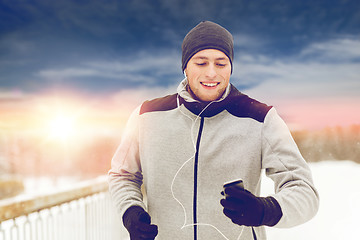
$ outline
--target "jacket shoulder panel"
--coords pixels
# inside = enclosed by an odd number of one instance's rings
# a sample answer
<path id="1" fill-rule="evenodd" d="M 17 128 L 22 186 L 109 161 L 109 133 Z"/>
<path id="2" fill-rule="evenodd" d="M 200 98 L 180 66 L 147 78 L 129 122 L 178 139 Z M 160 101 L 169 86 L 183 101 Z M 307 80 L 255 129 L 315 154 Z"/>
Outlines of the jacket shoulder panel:
<path id="1" fill-rule="evenodd" d="M 145 101 L 141 106 L 140 111 L 140 115 L 148 112 L 163 111 L 168 111 L 176 108 L 177 106 L 177 94 L 171 94 L 173 95 L 168 95 L 160 98 L 152 99 L 154 100 Z"/>
<path id="2" fill-rule="evenodd" d="M 259 122 L 264 122 L 264 120 L 268 112 L 272 107 L 258 101 L 249 97 L 246 95 L 241 93 L 237 90 L 236 89 L 230 97 L 229 95 L 229 100 L 230 104 L 228 104 L 226 108 L 229 113 L 237 117 L 244 117 L 251 118 Z"/>

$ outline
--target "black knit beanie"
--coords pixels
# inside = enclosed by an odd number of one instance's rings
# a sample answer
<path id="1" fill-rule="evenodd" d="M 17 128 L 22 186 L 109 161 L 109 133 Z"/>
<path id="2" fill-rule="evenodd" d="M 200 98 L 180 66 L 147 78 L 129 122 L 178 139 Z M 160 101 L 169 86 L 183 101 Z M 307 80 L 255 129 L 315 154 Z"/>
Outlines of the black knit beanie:
<path id="1" fill-rule="evenodd" d="M 221 26 L 215 23 L 208 21 L 202 21 L 189 32 L 185 37 L 182 44 L 182 70 L 184 71 L 186 67 L 188 62 L 194 54 L 202 50 L 209 49 L 216 49 L 221 51 L 226 54 L 230 61 L 231 65 L 231 72 L 232 70 L 232 63 L 234 54 L 233 51 L 233 37 L 231 33 L 227 30 Z"/>

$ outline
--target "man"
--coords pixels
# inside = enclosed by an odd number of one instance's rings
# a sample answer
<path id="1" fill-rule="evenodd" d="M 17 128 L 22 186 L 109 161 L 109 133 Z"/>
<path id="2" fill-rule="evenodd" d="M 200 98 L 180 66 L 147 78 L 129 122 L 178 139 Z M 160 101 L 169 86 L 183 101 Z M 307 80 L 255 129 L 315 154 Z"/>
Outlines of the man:
<path id="1" fill-rule="evenodd" d="M 287 127 L 273 108 L 248 97 L 240 92 L 229 82 L 232 71 L 233 53 L 233 37 L 226 29 L 212 22 L 206 21 L 200 23 L 187 34 L 182 45 L 182 68 L 186 77 L 180 84 L 176 94 L 171 95 L 145 102 L 132 113 L 121 143 L 112 160 L 112 167 L 109 173 L 109 186 L 115 204 L 132 239 L 237 239 L 266 239 L 264 226 L 290 227 L 304 223 L 316 214 L 318 207 L 318 194 L 314 187 L 310 170 L 295 144 Z M 262 168 L 274 182 L 275 194 L 267 197 L 259 197 Z M 223 183 L 240 178 L 243 180 L 245 190 L 236 186 L 223 188 Z M 146 192 L 146 203 L 142 198 Z M 145 191 L 140 191 L 143 183 Z"/>

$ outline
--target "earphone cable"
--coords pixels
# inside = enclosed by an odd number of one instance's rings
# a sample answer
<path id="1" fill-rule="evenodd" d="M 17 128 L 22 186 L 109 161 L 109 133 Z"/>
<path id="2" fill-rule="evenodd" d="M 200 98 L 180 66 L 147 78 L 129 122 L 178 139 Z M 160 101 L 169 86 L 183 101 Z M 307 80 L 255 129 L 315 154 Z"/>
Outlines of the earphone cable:
<path id="1" fill-rule="evenodd" d="M 180 172 L 186 164 L 190 161 L 195 158 L 196 151 L 196 147 L 195 140 L 193 134 L 193 130 L 195 125 L 197 121 L 200 117 L 203 112 L 213 103 L 218 101 L 212 101 L 208 104 L 205 107 L 196 117 L 195 119 L 189 116 L 181 110 L 181 107 L 179 103 L 179 99 L 177 97 L 178 108 L 181 113 L 192 121 L 192 125 L 190 131 L 191 140 L 194 148 L 194 153 L 189 159 L 185 161 L 177 171 L 175 174 L 171 184 L 171 189 L 172 197 L 178 202 L 182 209 L 184 214 L 184 222 L 182 227 L 180 228 L 182 229 L 186 227 L 197 226 L 209 226 L 213 228 L 223 236 L 226 240 L 231 240 L 225 236 L 218 228 L 211 224 L 203 223 L 198 223 L 186 224 L 187 216 L 185 207 L 175 195 L 174 192 L 174 184 L 175 180 Z M 239 240 L 243 232 L 245 226 L 241 226 L 242 228 L 237 240 Z M 181 89 L 183 90 L 186 86 L 186 85 Z"/>

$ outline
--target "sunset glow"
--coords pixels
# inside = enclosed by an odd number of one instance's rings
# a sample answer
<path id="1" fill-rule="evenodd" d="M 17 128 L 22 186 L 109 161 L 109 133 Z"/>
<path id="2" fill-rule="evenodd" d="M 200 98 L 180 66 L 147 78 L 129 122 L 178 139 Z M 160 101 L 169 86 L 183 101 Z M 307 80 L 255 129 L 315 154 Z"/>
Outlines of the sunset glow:
<path id="1" fill-rule="evenodd" d="M 51 119 L 51 120 L 48 127 L 49 127 L 49 131 L 50 137 L 55 139 L 66 140 L 74 134 L 76 130 L 75 125 L 75 120 L 73 117 L 60 114 Z"/>

